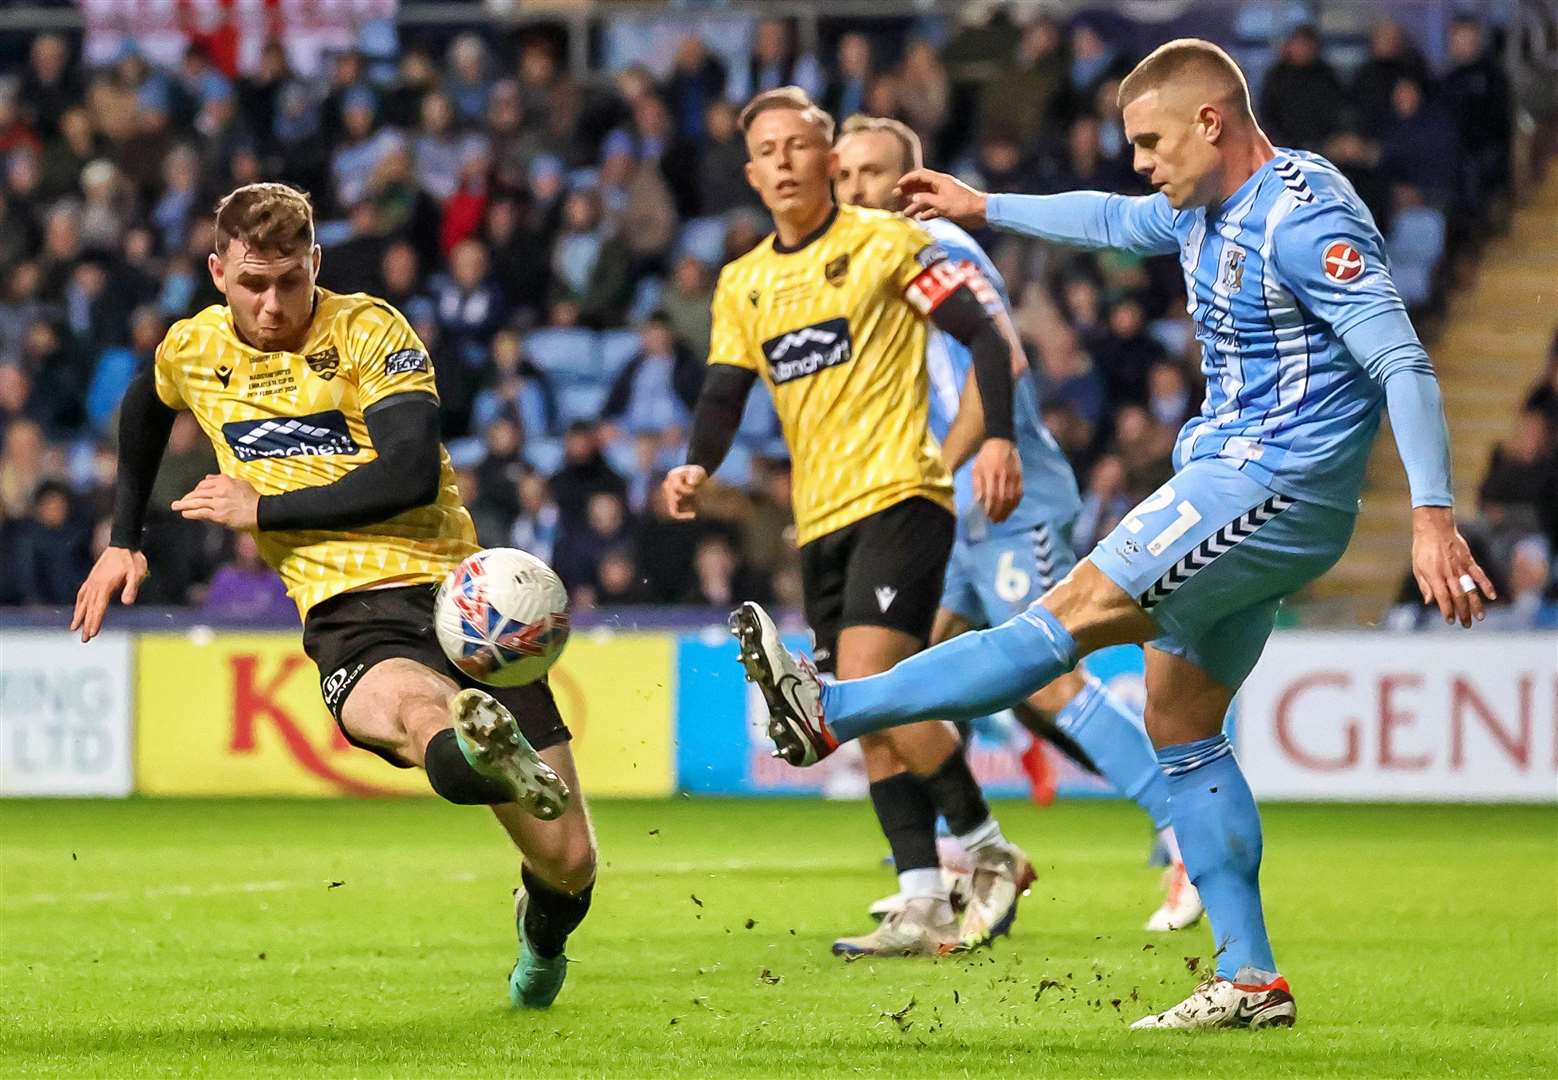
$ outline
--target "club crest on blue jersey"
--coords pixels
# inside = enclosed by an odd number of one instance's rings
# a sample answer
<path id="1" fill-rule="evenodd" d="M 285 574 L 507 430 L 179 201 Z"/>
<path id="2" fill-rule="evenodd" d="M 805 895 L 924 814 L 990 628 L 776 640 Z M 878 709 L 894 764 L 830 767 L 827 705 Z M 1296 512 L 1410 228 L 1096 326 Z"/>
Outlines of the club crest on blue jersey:
<path id="1" fill-rule="evenodd" d="M 1222 283 L 1229 292 L 1238 292 L 1242 287 L 1246 253 L 1242 247 L 1232 247 L 1225 252 L 1222 270 Z"/>

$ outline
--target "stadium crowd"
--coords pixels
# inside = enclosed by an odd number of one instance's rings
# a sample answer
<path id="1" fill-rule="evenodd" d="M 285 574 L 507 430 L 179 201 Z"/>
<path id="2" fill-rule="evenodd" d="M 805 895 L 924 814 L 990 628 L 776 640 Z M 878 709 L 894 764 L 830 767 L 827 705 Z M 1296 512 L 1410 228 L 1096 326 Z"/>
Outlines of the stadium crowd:
<path id="1" fill-rule="evenodd" d="M 882 33 L 838 33 L 823 56 L 799 50 L 786 22 L 755 23 L 746 61 L 728 65 L 694 36 L 682 41 L 667 79 L 637 67 L 571 78 L 548 43 L 458 35 L 438 55 L 408 47 L 390 60 L 343 51 L 317 81 L 293 75 L 281 45 L 267 46 L 257 72 L 236 76 L 192 47 L 176 70 L 157 70 L 131 51 L 107 67 L 84 68 L 70 39 L 38 36 L 25 65 L 0 77 L 0 446 L 0 604 L 68 604 L 106 534 L 112 496 L 116 402 L 172 322 L 219 300 L 205 268 L 215 199 L 245 181 L 280 178 L 312 193 L 325 252 L 321 286 L 380 294 L 405 313 L 437 361 L 445 437 L 484 545 L 518 545 L 551 560 L 582 604 L 798 602 L 797 558 L 789 536 L 789 472 L 772 408 L 755 394 L 734 453 L 699 523 L 672 522 L 658 498 L 658 477 L 680 460 L 709 335 L 709 301 L 720 266 L 764 237 L 768 221 L 745 180 L 737 108 L 752 91 L 797 82 L 841 118 L 858 111 L 898 116 L 923 135 L 929 160 L 991 190 L 1050 192 L 1082 187 L 1141 192 L 1113 103 L 1116 82 L 1134 59 L 1095 22 L 1039 19 L 1020 28 L 964 27 L 938 48 L 887 20 Z M 1345 75 L 1329 65 L 1312 27 L 1292 30 L 1258 88 L 1259 107 L 1276 143 L 1324 152 L 1346 172 L 1380 221 L 1406 302 L 1432 326 L 1459 235 L 1474 237 L 1510 188 L 1508 86 L 1477 21 L 1463 18 L 1451 30 L 1448 67 L 1433 72 L 1401 27 L 1378 27 L 1367 60 Z M 1046 420 L 1076 466 L 1085 501 L 1072 541 L 1084 550 L 1166 476 L 1175 431 L 1201 400 L 1194 341 L 1176 260 L 1096 257 L 989 234 L 1039 375 Z M 249 543 L 165 509 L 215 465 L 207 442 L 187 414 L 176 424 L 153 498 L 146 600 L 241 615 L 287 610 L 278 584 Z M 1553 547 L 1557 361 L 1513 440 L 1494 457 L 1480 500 L 1506 574 L 1547 587 Z M 958 86 L 948 67 L 962 56 L 1001 57 L 978 85 Z"/>

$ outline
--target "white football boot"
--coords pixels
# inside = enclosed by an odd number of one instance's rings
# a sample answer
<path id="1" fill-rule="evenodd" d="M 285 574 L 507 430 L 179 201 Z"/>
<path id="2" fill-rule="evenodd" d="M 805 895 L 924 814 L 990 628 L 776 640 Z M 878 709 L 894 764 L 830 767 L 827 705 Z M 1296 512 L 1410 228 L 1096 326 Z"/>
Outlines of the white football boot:
<path id="1" fill-rule="evenodd" d="M 874 931 L 862 936 L 840 938 L 833 943 L 832 950 L 835 955 L 850 956 L 885 956 L 946 955 L 959 949 L 959 926 L 947 903 L 930 897 L 917 897 L 908 900 L 897 910 L 886 915 Z"/>
<path id="2" fill-rule="evenodd" d="M 1197 923 L 1202 917 L 1204 910 L 1198 892 L 1191 882 L 1183 863 L 1175 863 L 1164 870 L 1162 878 L 1166 898 L 1145 924 L 1147 932 L 1167 932 L 1185 929 Z"/>
<path id="3" fill-rule="evenodd" d="M 748 601 L 729 616 L 729 628 L 740 644 L 739 655 L 749 681 L 754 682 L 762 692 L 771 716 L 766 731 L 777 747 L 776 755 L 795 767 L 813 765 L 839 746 L 823 721 L 821 699 L 821 681 L 810 661 L 794 656 L 783 646 L 777 626 L 760 606 Z"/>
<path id="4" fill-rule="evenodd" d="M 996 937 L 1008 933 L 1016 917 L 1018 900 L 1036 882 L 1036 872 L 1026 855 L 1014 845 L 1007 843 L 986 848 L 973 854 L 974 863 L 969 888 L 969 896 L 960 931 L 961 948 L 972 949 L 987 944 Z"/>
<path id="5" fill-rule="evenodd" d="M 943 865 L 941 871 L 943 881 L 948 891 L 950 903 L 955 914 L 963 911 L 967 906 L 972 880 L 971 870 L 955 868 Z M 869 905 L 868 914 L 872 919 L 879 922 L 888 915 L 903 908 L 907 898 L 899 892 L 881 898 Z"/>
<path id="6" fill-rule="evenodd" d="M 515 802 L 533 816 L 543 820 L 554 820 L 564 812 L 570 797 L 568 785 L 538 755 L 524 735 L 510 711 L 489 694 L 479 689 L 469 688 L 459 691 L 449 702 L 449 714 L 461 750 L 475 772 L 509 785 Z"/>
<path id="7" fill-rule="evenodd" d="M 1186 999 L 1166 1012 L 1145 1017 L 1132 1024 L 1131 1030 L 1192 1030 L 1228 1028 L 1292 1027 L 1296 1020 L 1296 1005 L 1288 983 L 1279 976 L 1269 983 L 1258 985 L 1235 982 L 1221 978 L 1201 985 Z"/>

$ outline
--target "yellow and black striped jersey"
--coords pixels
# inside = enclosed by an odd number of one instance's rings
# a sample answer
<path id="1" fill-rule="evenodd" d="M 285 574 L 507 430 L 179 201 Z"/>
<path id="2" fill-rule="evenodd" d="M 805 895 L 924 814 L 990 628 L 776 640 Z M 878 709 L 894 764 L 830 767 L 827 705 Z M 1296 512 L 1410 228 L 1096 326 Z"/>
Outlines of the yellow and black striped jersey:
<path id="1" fill-rule="evenodd" d="M 908 498 L 920 495 L 952 510 L 952 483 L 928 423 L 925 316 L 935 305 L 925 294 L 932 268 L 946 257 L 919 224 L 894 213 L 840 205 L 817 234 L 792 251 L 771 236 L 722 270 L 714 298 L 709 363 L 732 365 L 757 372 L 771 392 L 792 457 L 793 499 L 798 541 L 802 545 Z"/>
<path id="2" fill-rule="evenodd" d="M 402 315 L 388 304 L 366 294 L 337 294 L 317 288 L 312 323 L 305 344 L 299 352 L 262 352 L 239 339 L 226 305 L 213 305 L 173 326 L 155 353 L 155 388 L 164 405 L 191 411 L 213 444 L 222 473 L 248 481 L 262 496 L 327 484 L 376 456 L 362 413 L 375 402 L 406 391 L 437 395 L 430 355 Z M 447 452 L 441 448 L 440 489 L 435 501 L 381 522 L 349 530 L 311 531 L 261 531 L 257 535 L 262 556 L 282 577 L 301 614 L 335 594 L 366 587 L 437 581 L 477 547 L 473 522 L 461 502 Z"/>

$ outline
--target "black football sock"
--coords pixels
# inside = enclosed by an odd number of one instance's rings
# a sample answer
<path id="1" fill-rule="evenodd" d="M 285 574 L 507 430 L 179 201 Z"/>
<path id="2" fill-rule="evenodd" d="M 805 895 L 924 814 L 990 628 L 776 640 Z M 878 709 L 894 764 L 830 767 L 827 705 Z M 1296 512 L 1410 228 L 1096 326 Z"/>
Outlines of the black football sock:
<path id="1" fill-rule="evenodd" d="M 576 895 L 565 894 L 544 881 L 527 866 L 522 866 L 522 879 L 528 898 L 524 921 L 524 934 L 533 951 L 542 958 L 550 959 L 562 954 L 568 937 L 581 923 L 589 909 L 593 890 L 593 881 Z"/>
<path id="2" fill-rule="evenodd" d="M 424 767 L 431 786 L 436 793 L 451 803 L 463 805 L 488 805 L 513 802 L 513 795 L 509 786 L 501 781 L 482 775 L 469 763 L 459 745 L 455 730 L 448 728 L 439 732 L 429 741 L 424 757 Z"/>
<path id="3" fill-rule="evenodd" d="M 912 870 L 939 869 L 939 859 L 935 837 L 936 805 L 920 780 L 906 772 L 870 783 L 869 789 L 871 800 L 882 830 L 889 843 L 896 871 L 899 875 Z"/>
<path id="4" fill-rule="evenodd" d="M 971 772 L 961 746 L 949 754 L 945 761 L 930 775 L 919 778 L 954 835 L 961 838 L 973 833 L 990 820 L 990 811 L 979 786 Z"/>

